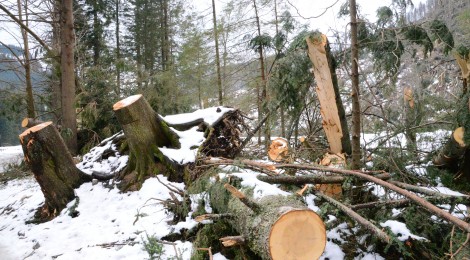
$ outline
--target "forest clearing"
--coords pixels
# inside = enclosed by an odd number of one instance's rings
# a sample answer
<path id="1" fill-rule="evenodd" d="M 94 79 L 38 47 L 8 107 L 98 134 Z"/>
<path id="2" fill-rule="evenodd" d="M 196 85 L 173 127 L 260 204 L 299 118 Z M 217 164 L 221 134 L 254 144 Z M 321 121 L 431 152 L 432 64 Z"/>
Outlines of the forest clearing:
<path id="1" fill-rule="evenodd" d="M 392 0 L 372 10 L 372 1 L 325 1 L 319 12 L 307 17 L 303 2 L 284 0 L 209 1 L 193 3 L 181 0 L 92 1 L 0 0 L 0 34 L 7 32 L 18 44 L 0 41 L 0 250 L 1 259 L 430 259 L 466 259 L 470 257 L 470 148 L 470 93 L 467 88 L 470 77 L 470 2 L 462 0 L 448 2 Z M 323 20 L 336 26 L 316 28 L 311 22 Z"/>

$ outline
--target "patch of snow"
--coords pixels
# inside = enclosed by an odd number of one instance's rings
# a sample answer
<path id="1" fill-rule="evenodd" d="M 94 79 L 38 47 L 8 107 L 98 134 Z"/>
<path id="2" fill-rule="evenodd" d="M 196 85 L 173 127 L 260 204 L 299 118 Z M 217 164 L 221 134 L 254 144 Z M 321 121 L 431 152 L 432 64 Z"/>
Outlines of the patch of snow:
<path id="1" fill-rule="evenodd" d="M 168 213 L 164 207 L 159 201 L 171 198 L 168 189 L 155 178 L 151 178 L 146 181 L 140 191 L 124 193 L 115 188 L 110 189 L 101 184 L 95 185 L 88 183 L 83 184 L 75 191 L 79 201 L 76 209 L 80 214 L 74 218 L 68 215 L 69 209 L 65 209 L 54 219 L 48 222 L 40 224 L 25 224 L 26 220 L 31 220 L 36 210 L 45 201 L 39 186 L 32 178 L 12 181 L 0 187 L 0 208 L 5 209 L 0 212 L 0 229 L 2 233 L 0 240 L 2 259 L 51 259 L 54 255 L 59 259 L 143 259 L 149 256 L 143 249 L 142 240 L 146 233 L 159 239 L 168 234 L 173 230 L 182 226 L 188 227 L 190 222 L 171 226 L 166 222 L 172 219 L 172 213 Z M 176 241 L 176 246 L 182 254 L 182 259 L 189 259 L 192 246 L 190 242 Z M 165 255 L 164 259 L 177 256 L 172 245 L 164 245 Z M 164 176 L 157 176 L 165 185 L 170 183 Z M 171 183 L 173 186 L 184 187 L 179 183 Z M 109 250 L 105 245 L 111 245 Z M 74 201 L 69 206 L 73 205 Z"/>
<path id="2" fill-rule="evenodd" d="M 400 241 L 404 241 L 408 239 L 410 237 L 413 239 L 418 240 L 422 240 L 427 241 L 427 239 L 423 237 L 418 236 L 411 233 L 409 229 L 406 226 L 406 224 L 395 220 L 388 220 L 385 222 L 379 224 L 383 227 L 389 227 L 391 231 L 395 234 Z"/>
<path id="3" fill-rule="evenodd" d="M 17 145 L 19 146 L 10 146 L 0 147 L 0 173 L 2 173 L 9 164 L 20 164 L 24 156 L 23 155 L 23 151 L 21 145 Z"/>
<path id="4" fill-rule="evenodd" d="M 306 203 L 308 208 L 316 212 L 317 212 L 321 209 L 317 206 L 316 206 L 314 201 L 316 197 L 316 196 L 312 194 L 309 194 L 304 197 L 305 203 Z"/>
<path id="5" fill-rule="evenodd" d="M 355 258 L 355 259 L 360 260 L 358 259 L 365 260 L 385 260 L 385 258 L 384 258 L 378 254 L 376 253 L 367 253 L 364 255 L 362 255 Z"/>
<path id="6" fill-rule="evenodd" d="M 206 124 L 211 125 L 214 123 L 222 116 L 227 112 L 233 110 L 233 108 L 221 107 L 211 107 L 209 108 L 197 110 L 191 113 L 185 113 L 173 115 L 168 115 L 161 118 L 170 124 L 180 124 L 190 122 L 199 119 L 203 119 Z"/>
<path id="7" fill-rule="evenodd" d="M 343 259 L 345 258 L 345 254 L 339 246 L 333 242 L 327 241 L 324 253 L 322 255 L 319 259 L 321 260 L 325 260 L 330 259 L 330 260 L 337 259 Z"/>
<path id="8" fill-rule="evenodd" d="M 253 199 L 259 199 L 265 196 L 274 195 L 279 195 L 288 196 L 292 194 L 282 190 L 277 187 L 277 185 L 273 185 L 259 180 L 256 178 L 260 173 L 250 170 L 243 170 L 243 171 L 231 173 L 231 175 L 238 177 L 242 179 L 241 185 L 254 188 L 253 193 Z"/>
<path id="9" fill-rule="evenodd" d="M 212 259 L 215 260 L 228 260 L 227 258 L 220 253 L 215 253 L 217 254 L 214 254 Z"/>
<path id="10" fill-rule="evenodd" d="M 176 162 L 180 164 L 184 164 L 196 161 L 196 157 L 198 148 L 204 141 L 204 133 L 196 130 L 199 128 L 196 126 L 186 131 L 179 131 L 175 129 L 170 127 L 179 137 L 179 141 L 181 145 L 180 149 L 161 147 L 159 149 L 165 156 Z"/>
<path id="11" fill-rule="evenodd" d="M 91 175 L 94 171 L 102 174 L 100 175 L 113 175 L 118 172 L 122 170 L 127 164 L 128 160 L 128 155 L 121 155 L 119 152 L 117 147 L 112 143 L 112 139 L 124 135 L 122 131 L 104 140 L 97 146 L 91 149 L 88 153 L 84 155 L 82 161 L 76 165 L 79 169 L 86 173 Z M 103 156 L 107 152 L 107 159 Z"/>

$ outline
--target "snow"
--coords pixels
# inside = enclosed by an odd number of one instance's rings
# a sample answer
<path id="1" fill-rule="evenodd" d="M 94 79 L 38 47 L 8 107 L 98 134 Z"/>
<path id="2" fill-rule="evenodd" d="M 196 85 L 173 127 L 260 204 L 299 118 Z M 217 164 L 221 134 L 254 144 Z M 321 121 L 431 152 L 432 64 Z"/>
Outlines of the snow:
<path id="1" fill-rule="evenodd" d="M 0 247 L 2 259 L 44 259 L 58 256 L 57 259 L 143 259 L 148 256 L 142 246 L 142 240 L 145 234 L 152 235 L 159 239 L 176 229 L 190 226 L 185 224 L 170 225 L 166 222 L 172 219 L 172 214 L 167 212 L 162 204 L 158 200 L 170 198 L 169 191 L 162 183 L 169 184 L 165 177 L 160 176 L 146 180 L 139 192 L 120 193 L 117 188 L 108 188 L 101 184 L 93 185 L 87 182 L 75 190 L 79 200 L 77 210 L 80 214 L 74 218 L 68 215 L 69 208 L 77 201 L 70 202 L 67 208 L 62 211 L 60 215 L 51 221 L 37 225 L 24 223 L 32 218 L 37 207 L 41 205 L 44 200 L 39 186 L 33 179 L 19 180 L 12 181 L 0 188 L 0 208 L 4 209 L 0 215 L 0 229 L 2 233 L 0 240 Z M 182 253 L 183 259 L 189 259 L 192 248 L 192 243 L 176 241 L 176 246 Z M 164 245 L 164 259 L 176 256 L 172 245 Z M 104 244 L 119 243 L 117 245 L 106 248 Z M 182 189 L 182 184 L 176 183 L 171 184 Z"/>
<path id="2" fill-rule="evenodd" d="M 191 113 L 186 113 L 174 115 L 169 115 L 162 117 L 164 120 L 170 124 L 180 124 L 190 122 L 199 119 L 203 119 L 206 124 L 211 125 L 214 123 L 222 116 L 227 112 L 233 110 L 233 108 L 221 107 L 211 107 L 209 108 L 197 110 Z"/>
<path id="3" fill-rule="evenodd" d="M 79 169 L 86 173 L 91 175 L 94 171 L 102 174 L 100 175 L 113 175 L 119 172 L 127 165 L 128 157 L 127 155 L 122 155 L 118 152 L 118 148 L 112 143 L 112 139 L 124 135 L 120 132 L 104 140 L 97 146 L 91 149 L 88 153 L 84 155 L 82 161 L 76 165 Z M 103 158 L 103 153 L 114 154 L 106 158 Z"/>
<path id="4" fill-rule="evenodd" d="M 195 162 L 198 148 L 205 140 L 204 136 L 204 132 L 197 131 L 198 127 L 196 126 L 186 131 L 179 131 L 173 128 L 171 128 L 179 137 L 179 141 L 181 145 L 181 149 L 177 149 L 162 147 L 159 148 L 162 153 L 167 157 L 180 164 L 184 164 L 192 162 Z"/>
<path id="5" fill-rule="evenodd" d="M 32 219 L 37 208 L 43 204 L 44 198 L 39 186 L 33 178 L 13 180 L 0 185 L 0 259 L 103 259 L 148 259 L 148 255 L 142 246 L 147 235 L 160 239 L 171 233 L 177 233 L 184 229 L 192 229 L 197 225 L 190 212 L 180 223 L 170 224 L 174 215 L 162 206 L 161 201 L 171 198 L 169 189 L 163 184 L 169 184 L 178 189 L 185 190 L 184 184 L 169 182 L 166 177 L 160 175 L 145 181 L 140 191 L 121 193 L 111 182 L 95 184 L 85 183 L 75 190 L 78 199 L 71 202 L 54 220 L 40 224 L 26 224 L 25 222 Z M 95 172 L 113 174 L 120 171 L 128 162 L 128 156 L 120 154 L 109 137 L 89 152 L 77 166 L 88 174 Z M 340 218 L 332 212 L 327 212 L 324 220 L 328 227 L 326 249 L 320 259 L 344 259 L 346 255 L 341 248 L 350 236 L 356 236 L 357 226 L 352 228 L 350 224 L 338 221 Z M 234 166 L 218 167 L 220 179 L 231 176 L 241 178 L 241 184 L 252 190 L 255 200 L 270 195 L 288 196 L 292 194 L 284 191 L 277 186 L 260 181 L 255 177 L 262 173 Z M 174 130 L 180 138 L 181 149 L 161 148 L 162 152 L 180 164 L 195 161 L 196 149 L 204 140 L 203 134 L 195 127 L 185 131 Z M 165 121 L 175 124 L 202 117 L 206 123 L 213 124 L 221 115 L 232 109 L 220 107 L 221 112 L 217 112 L 217 108 L 211 108 L 188 114 L 164 117 Z M 192 242 L 175 241 L 175 246 L 164 243 L 162 259 L 174 258 L 178 255 L 183 259 L 190 259 L 192 249 Z M 7 164 L 20 162 L 23 157 L 21 146 L 0 147 L 0 173 Z M 410 238 L 422 240 L 427 239 L 411 233 L 404 223 L 394 220 L 388 220 L 380 224 L 381 227 L 387 227 L 402 241 Z M 191 195 L 191 210 L 195 210 L 203 200 L 206 212 L 212 212 L 207 192 Z M 386 192 L 380 185 L 368 184 L 376 195 L 384 199 L 397 199 L 402 197 L 393 192 Z M 355 259 L 383 259 L 370 244 L 365 252 L 358 249 Z M 307 194 L 304 198 L 307 206 L 316 212 L 320 211 L 313 194 Z M 457 197 L 465 195 L 451 190 L 441 185 L 427 188 Z M 457 204 L 452 213 L 462 219 L 468 215 L 466 205 Z M 409 165 L 407 170 L 420 175 L 426 175 L 426 167 L 422 165 Z M 68 216 L 71 209 L 76 203 L 79 214 L 75 217 Z M 356 240 L 365 244 L 371 234 L 362 234 Z M 392 217 L 399 217 L 403 209 L 391 209 Z M 223 260 L 228 258 L 214 251 L 213 259 Z M 423 138 L 420 147 L 433 148 Z M 446 203 L 438 207 L 448 210 L 452 207 Z M 447 138 L 448 132 L 443 131 L 436 134 Z M 378 137 L 363 135 L 371 141 Z M 400 142 L 401 135 L 395 141 Z M 180 196 L 176 194 L 177 199 L 182 200 Z M 422 137 L 429 137 L 426 132 Z"/>
<path id="6" fill-rule="evenodd" d="M 395 234 L 400 241 L 404 241 L 408 239 L 410 236 L 412 239 L 419 240 L 423 240 L 427 241 L 427 239 L 413 234 L 411 232 L 406 226 L 406 224 L 395 220 L 388 220 L 385 222 L 379 224 L 383 227 L 389 227 L 391 231 Z"/>
<path id="7" fill-rule="evenodd" d="M 9 164 L 19 164 L 23 158 L 23 153 L 21 145 L 17 145 L 19 146 L 14 146 L 0 147 L 0 173 L 2 173 Z"/>

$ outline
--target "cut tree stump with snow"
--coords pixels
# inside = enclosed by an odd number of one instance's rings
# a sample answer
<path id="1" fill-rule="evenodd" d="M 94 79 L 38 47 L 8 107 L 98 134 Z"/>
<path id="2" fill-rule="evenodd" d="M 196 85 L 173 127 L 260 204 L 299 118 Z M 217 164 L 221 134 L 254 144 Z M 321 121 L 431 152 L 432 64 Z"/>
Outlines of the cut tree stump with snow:
<path id="1" fill-rule="evenodd" d="M 129 159 L 128 168 L 120 178 L 122 181 L 122 190 L 138 190 L 147 178 L 159 174 L 163 174 L 170 177 L 170 180 L 177 181 L 181 181 L 183 176 L 176 176 L 170 172 L 180 172 L 182 171 L 178 165 L 170 160 L 160 151 L 160 147 L 175 148 L 180 148 L 181 145 L 178 137 L 151 107 L 144 97 L 139 94 L 124 99 L 114 104 L 113 107 L 114 112 L 126 136 L 129 148 Z"/>
<path id="2" fill-rule="evenodd" d="M 277 260 L 290 259 L 307 260 L 316 259 L 321 256 L 326 245 L 326 233 L 324 223 L 316 213 L 305 206 L 304 202 L 294 195 L 285 196 L 281 195 L 274 195 L 266 196 L 258 200 L 253 199 L 227 183 L 229 180 L 225 178 L 217 181 L 211 184 L 208 191 L 210 198 L 211 206 L 219 213 L 231 216 L 225 220 L 243 237 L 246 246 L 263 259 L 272 259 Z"/>
<path id="3" fill-rule="evenodd" d="M 171 115 L 163 117 L 156 113 L 142 95 L 133 95 L 114 104 L 113 109 L 126 137 L 129 149 L 129 158 L 128 167 L 119 177 L 122 181 L 121 190 L 138 190 L 147 178 L 159 174 L 163 174 L 173 181 L 185 181 L 187 184 L 198 177 L 197 171 L 191 172 L 188 169 L 199 154 L 206 156 L 217 156 L 232 158 L 239 152 L 241 143 L 240 136 L 244 126 L 243 118 L 239 110 L 225 107 L 214 107 L 183 114 Z"/>
<path id="4" fill-rule="evenodd" d="M 453 132 L 448 140 L 441 150 L 433 160 L 434 165 L 439 167 L 450 168 L 456 168 L 458 163 L 463 157 L 467 148 L 467 146 L 464 141 L 464 127 L 459 127 Z"/>
<path id="5" fill-rule="evenodd" d="M 57 216 L 66 205 L 75 198 L 74 189 L 78 187 L 86 181 L 91 181 L 91 176 L 85 174 L 78 169 L 73 161 L 72 156 L 65 144 L 58 131 L 51 122 L 46 122 L 34 126 L 24 131 L 19 137 L 25 157 L 25 161 L 32 171 L 43 192 L 45 199 L 44 205 L 39 208 L 35 215 L 35 222 L 41 222 L 50 220 Z"/>

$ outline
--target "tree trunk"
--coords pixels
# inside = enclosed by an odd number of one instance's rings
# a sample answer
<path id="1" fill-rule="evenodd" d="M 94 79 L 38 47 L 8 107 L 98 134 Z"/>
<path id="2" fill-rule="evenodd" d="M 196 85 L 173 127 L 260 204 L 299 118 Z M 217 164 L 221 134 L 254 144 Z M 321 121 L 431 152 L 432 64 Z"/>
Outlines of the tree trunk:
<path id="1" fill-rule="evenodd" d="M 227 180 L 227 178 L 212 184 L 209 189 L 209 194 L 212 206 L 218 213 L 227 214 L 234 217 L 227 219 L 230 224 L 244 239 L 248 247 L 263 259 L 317 259 L 323 253 L 326 243 L 326 234 L 325 227 L 320 217 L 314 212 L 306 207 L 305 205 L 298 197 L 277 195 L 264 197 L 256 201 L 246 196 L 229 184 L 224 184 Z"/>
<path id="2" fill-rule="evenodd" d="M 73 0 L 62 0 L 61 5 L 61 83 L 61 91 L 62 123 L 63 128 L 67 131 L 67 135 L 65 135 L 65 141 L 71 153 L 74 154 L 77 152 L 77 126 L 75 106 L 75 75 L 74 68 L 75 70 L 74 53 L 75 43 L 73 9 Z"/>
<path id="3" fill-rule="evenodd" d="M 25 161 L 31 169 L 36 179 L 40 186 L 45 198 L 45 203 L 38 210 L 35 216 L 36 220 L 40 222 L 51 220 L 56 216 L 60 214 L 61 210 L 65 208 L 67 204 L 75 198 L 74 189 L 78 187 L 84 182 L 91 180 L 91 177 L 83 173 L 75 166 L 72 157 L 58 131 L 52 124 L 52 122 L 46 122 L 25 130 L 19 137 L 25 157 Z"/>
<path id="4" fill-rule="evenodd" d="M 333 62 L 329 49 L 328 42 L 326 36 L 322 34 L 318 34 L 306 39 L 309 49 L 308 53 L 311 60 L 314 65 L 314 73 L 317 84 L 316 92 L 321 105 L 321 111 L 323 122 L 322 124 L 330 146 L 330 150 L 333 154 L 342 153 L 351 153 L 351 148 L 348 129 L 344 110 L 339 93 L 336 75 L 332 62 Z"/>
<path id="5" fill-rule="evenodd" d="M 361 166 L 361 148 L 360 144 L 361 124 L 360 95 L 359 82 L 358 61 L 359 57 L 358 52 L 358 41 L 356 5 L 356 0 L 350 0 L 349 2 L 351 30 L 351 72 L 352 90 L 351 94 L 352 102 L 352 143 L 351 141 L 352 149 L 352 160 L 351 169 L 359 169 Z"/>
<path id="6" fill-rule="evenodd" d="M 120 11 L 119 7 L 120 5 L 120 0 L 115 0 L 115 22 L 116 26 L 115 30 L 116 48 L 116 60 L 115 64 L 116 68 L 116 89 L 115 91 L 118 98 L 120 97 L 121 87 L 121 59 L 120 38 L 120 17 L 119 19 Z"/>
<path id="7" fill-rule="evenodd" d="M 30 57 L 29 48 L 28 35 L 26 30 L 20 27 L 23 40 L 24 61 L 25 77 L 26 88 L 27 98 L 27 116 L 31 118 L 35 118 L 35 113 L 34 100 L 32 88 L 31 76 L 31 72 Z M 22 9 L 21 0 L 17 0 L 18 12 L 18 17 L 21 22 L 23 22 L 22 13 Z M 25 8 L 25 17 L 26 19 L 24 24 L 29 27 L 28 23 L 27 6 Z M 28 3 L 25 1 L 25 5 Z"/>
<path id="8" fill-rule="evenodd" d="M 467 146 L 464 141 L 464 128 L 459 126 L 452 134 L 447 142 L 438 154 L 433 160 L 433 163 L 435 166 L 457 170 L 459 162 L 463 158 L 465 153 L 467 149 Z"/>
<path id="9" fill-rule="evenodd" d="M 167 159 L 160 151 L 158 147 L 179 148 L 180 144 L 177 136 L 151 107 L 142 95 L 133 95 L 114 104 L 113 109 L 118 120 L 122 127 L 129 146 L 129 160 L 127 172 L 121 178 L 123 181 L 121 189 L 126 190 L 134 190 L 139 189 L 144 181 L 149 177 L 159 174 L 163 174 L 170 177 L 171 180 L 177 181 L 181 181 L 183 176 L 175 176 L 169 173 L 174 172 L 181 173 L 182 171 L 178 166 Z"/>
<path id="10" fill-rule="evenodd" d="M 223 94 L 221 76 L 220 62 L 219 51 L 218 34 L 216 17 L 215 0 L 212 0 L 213 18 L 213 23 L 214 35 L 216 60 L 217 80 L 218 93 L 219 105 L 222 106 L 223 104 Z"/>
<path id="11" fill-rule="evenodd" d="M 267 102 L 267 88 L 265 72 L 264 56 L 263 51 L 263 46 L 259 45 L 258 51 L 259 55 L 260 68 L 261 84 L 261 94 L 260 91 L 259 84 L 258 87 L 258 113 L 259 121 L 264 116 L 266 112 Z M 265 146 L 266 152 L 268 148 L 270 143 L 270 137 L 269 116 L 266 121 L 265 128 L 264 127 Z M 262 36 L 261 35 L 261 27 L 258 12 L 256 1 L 257 0 L 253 0 L 253 4 L 255 12 L 255 16 L 257 27 L 258 37 Z"/>

